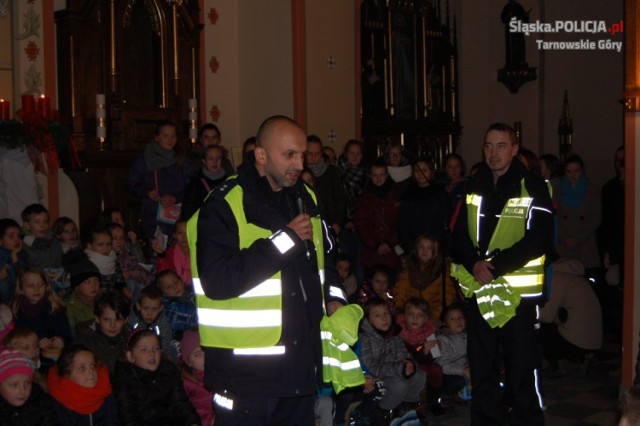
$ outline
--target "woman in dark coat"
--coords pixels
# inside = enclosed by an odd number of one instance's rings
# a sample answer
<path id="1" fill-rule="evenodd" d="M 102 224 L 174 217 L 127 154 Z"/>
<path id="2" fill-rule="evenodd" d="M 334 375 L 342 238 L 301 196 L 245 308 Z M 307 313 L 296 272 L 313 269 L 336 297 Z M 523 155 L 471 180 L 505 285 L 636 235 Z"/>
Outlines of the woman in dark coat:
<path id="1" fill-rule="evenodd" d="M 356 232 L 361 242 L 360 262 L 367 271 L 377 265 L 383 265 L 395 271 L 400 265 L 400 261 L 396 251 L 399 241 L 396 225 L 399 205 L 399 195 L 395 184 L 389 177 L 387 167 L 382 161 L 371 166 L 371 177 L 365 189 L 358 199 L 354 222 Z"/>

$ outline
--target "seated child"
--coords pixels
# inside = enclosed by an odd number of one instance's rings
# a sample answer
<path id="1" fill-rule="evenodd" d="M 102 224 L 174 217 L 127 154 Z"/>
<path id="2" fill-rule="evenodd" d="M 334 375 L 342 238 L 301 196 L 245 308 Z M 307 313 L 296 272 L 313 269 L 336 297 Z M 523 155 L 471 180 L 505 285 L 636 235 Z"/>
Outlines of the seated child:
<path id="1" fill-rule="evenodd" d="M 157 286 L 162 292 L 163 296 L 164 313 L 170 321 L 172 329 L 174 333 L 174 338 L 186 330 L 196 328 L 197 326 L 197 311 L 195 301 L 195 295 L 192 287 L 186 287 L 183 281 L 176 272 L 170 270 L 166 270 L 159 273 L 156 280 Z"/>
<path id="2" fill-rule="evenodd" d="M 462 306 L 455 303 L 447 306 L 443 311 L 442 316 L 444 325 L 443 334 L 439 335 L 437 341 L 442 355 L 435 360 L 442 368 L 443 375 L 442 380 L 441 395 L 446 396 L 453 395 L 470 382 L 470 373 L 469 364 L 467 356 L 467 345 L 466 322 Z M 444 398 L 445 406 L 447 398 Z"/>
<path id="3" fill-rule="evenodd" d="M 431 351 L 437 344 L 435 333 L 436 333 L 436 327 L 435 323 L 431 317 L 431 312 L 429 304 L 425 300 L 418 298 L 409 298 L 405 305 L 404 313 L 398 315 L 397 322 L 402 328 L 400 336 L 404 342 L 407 349 L 419 366 L 427 375 L 428 398 L 431 409 L 435 414 L 444 414 L 441 407 L 438 406 L 439 390 L 442 384 L 442 371 L 440 365 L 434 362 L 434 357 Z"/>
<path id="4" fill-rule="evenodd" d="M 420 399 L 420 393 L 426 382 L 425 372 L 417 368 L 400 337 L 400 327 L 394 323 L 387 302 L 379 298 L 371 298 L 364 307 L 365 319 L 361 325 L 360 339 L 362 343 L 362 362 L 373 376 L 382 380 L 386 388 L 386 394 L 378 403 L 379 408 L 378 415 L 390 420 L 389 412 L 399 407 L 401 403 L 406 402 L 408 406 L 418 406 Z"/>
<path id="5" fill-rule="evenodd" d="M 201 425 L 213 425 L 214 415 L 211 402 L 214 393 L 204 387 L 204 366 L 205 354 L 200 345 L 200 341 L 198 331 L 194 330 L 189 330 L 184 333 L 181 343 L 182 354 L 181 357 L 182 361 L 179 365 L 182 375 L 184 387 L 189 399 L 194 406 L 201 419 Z"/>
<path id="6" fill-rule="evenodd" d="M 98 361 L 106 366 L 110 373 L 113 373 L 116 362 L 124 352 L 128 333 L 126 326 L 129 313 L 129 303 L 124 295 L 119 292 L 112 292 L 101 295 L 94 304 L 94 319 L 78 324 L 76 331 L 76 343 L 85 346 L 97 357 Z"/>
<path id="7" fill-rule="evenodd" d="M 132 293 L 132 299 L 137 300 L 140 290 L 153 282 L 155 275 L 142 265 L 134 254 L 127 247 L 124 228 L 120 225 L 116 223 L 107 225 L 112 237 L 112 247 L 117 257 L 117 263 L 121 271 L 127 287 Z"/>
<path id="8" fill-rule="evenodd" d="M 174 364 L 162 357 L 159 338 L 152 330 L 141 328 L 134 331 L 129 337 L 127 344 L 126 357 L 127 361 L 117 361 L 115 371 L 112 380 L 113 389 L 117 402 L 120 425 L 152 425 L 156 424 L 177 425 L 193 425 L 200 424 L 200 417 L 191 403 L 183 387 L 180 373 Z"/>
<path id="9" fill-rule="evenodd" d="M 69 271 L 70 277 L 70 286 L 71 292 L 66 301 L 67 310 L 67 314 L 72 331 L 75 335 L 77 325 L 82 322 L 88 321 L 94 318 L 94 304 L 96 299 L 100 293 L 100 273 L 97 267 L 90 261 L 86 257 L 82 251 L 70 251 L 65 256 L 65 268 Z"/>
<path id="10" fill-rule="evenodd" d="M 28 254 L 29 262 L 44 269 L 56 293 L 65 291 L 64 272 L 62 265 L 62 259 L 63 251 L 59 241 L 55 237 L 50 228 L 50 218 L 48 210 L 43 206 L 39 204 L 31 204 L 21 212 L 24 228 L 27 233 L 23 239 L 24 247 L 25 252 Z"/>
<path id="11" fill-rule="evenodd" d="M 358 304 L 363 307 L 364 307 L 369 300 L 373 298 L 377 298 L 387 302 L 390 312 L 395 316 L 395 310 L 393 297 L 389 288 L 390 284 L 389 280 L 390 277 L 388 269 L 383 265 L 379 265 L 371 269 L 371 274 L 368 280 L 363 285 L 358 294 Z"/>
<path id="12" fill-rule="evenodd" d="M 64 216 L 57 218 L 53 225 L 53 231 L 55 236 L 60 242 L 64 254 L 65 253 L 72 249 L 80 248 L 80 244 L 77 226 L 71 218 Z"/>
<path id="13" fill-rule="evenodd" d="M 338 253 L 335 257 L 336 263 L 336 268 L 341 280 L 342 280 L 342 284 L 348 299 L 351 303 L 356 301 L 352 300 L 355 296 L 358 290 L 358 284 L 355 275 L 352 273 L 351 268 L 352 264 L 351 259 L 347 254 L 342 253 Z"/>
<path id="14" fill-rule="evenodd" d="M 99 228 L 93 228 L 85 252 L 91 262 L 95 264 L 100 272 L 100 280 L 103 291 L 122 291 L 125 285 L 122 273 L 117 262 L 117 257 L 115 252 L 112 248 L 112 237 L 108 227 L 101 227 Z"/>
<path id="15" fill-rule="evenodd" d="M 87 348 L 80 345 L 74 345 L 64 349 L 56 365 L 51 368 L 48 376 L 51 396 L 54 400 L 54 407 L 61 424 L 66 425 L 78 425 L 82 424 L 99 425 L 115 425 L 118 421 L 117 407 L 113 396 L 107 368 L 103 365 L 98 363 L 94 354 Z"/>
<path id="16" fill-rule="evenodd" d="M 71 342 L 73 338 L 71 329 L 64 304 L 60 297 L 54 291 L 43 269 L 37 266 L 28 266 L 23 268 L 17 278 L 15 295 L 11 305 L 11 309 L 15 316 L 16 326 L 30 328 L 37 333 L 39 340 L 39 346 L 42 351 L 43 356 L 55 360 L 63 347 Z"/>
<path id="17" fill-rule="evenodd" d="M 177 354 L 177 343 L 173 339 L 173 332 L 170 321 L 163 312 L 163 295 L 160 289 L 155 286 L 149 286 L 142 289 L 137 302 L 132 304 L 128 320 L 128 325 L 130 332 L 139 328 L 147 328 L 155 330 L 159 337 L 161 342 L 161 348 L 166 353 Z"/>
<path id="18" fill-rule="evenodd" d="M 46 393 L 48 391 L 47 375 L 50 368 L 55 363 L 52 359 L 43 357 L 39 345 L 39 340 L 35 331 L 25 327 L 17 327 L 8 334 L 4 341 L 5 348 L 13 349 L 19 351 L 33 362 L 35 370 L 34 378 L 34 382 L 40 385 Z"/>
<path id="19" fill-rule="evenodd" d="M 443 299 L 446 299 L 446 303 L 452 303 L 456 297 L 456 288 L 450 276 L 448 267 L 443 268 L 442 255 L 439 251 L 438 240 L 431 236 L 422 234 L 416 239 L 415 246 L 408 258 L 406 270 L 401 272 L 393 290 L 393 295 L 397 309 L 402 309 L 409 298 L 416 297 L 426 300 L 431 308 L 433 317 L 439 319 L 443 308 Z M 444 295 L 443 292 L 443 280 L 444 282 Z"/>
<path id="20" fill-rule="evenodd" d="M 58 420 L 51 399 L 38 384 L 33 383 L 34 369 L 33 363 L 24 356 L 21 352 L 10 349 L 5 349 L 0 354 L 0 417 L 3 425 L 12 426 L 36 425 L 41 426 L 60 425 Z"/>
<path id="21" fill-rule="evenodd" d="M 138 243 L 137 234 L 130 230 L 128 230 L 121 212 L 117 210 L 111 210 L 103 212 L 103 220 L 102 224 L 107 226 L 114 223 L 120 225 L 124 229 L 126 234 L 125 245 L 127 251 L 133 254 L 140 263 L 145 263 L 146 261 L 142 247 Z"/>
<path id="22" fill-rule="evenodd" d="M 173 236 L 175 243 L 169 247 L 164 253 L 159 255 L 156 266 L 157 272 L 161 272 L 165 270 L 171 270 L 177 273 L 184 283 L 191 285 L 192 283 L 191 269 L 189 248 L 187 240 L 186 225 L 186 220 L 180 220 L 176 222 Z"/>
<path id="23" fill-rule="evenodd" d="M 4 218 L 0 220 L 0 300 L 2 303 L 9 304 L 13 298 L 15 286 L 15 278 L 20 268 L 28 264 L 28 256 L 23 249 L 23 243 L 20 231 L 20 227 L 18 223 L 12 219 Z"/>

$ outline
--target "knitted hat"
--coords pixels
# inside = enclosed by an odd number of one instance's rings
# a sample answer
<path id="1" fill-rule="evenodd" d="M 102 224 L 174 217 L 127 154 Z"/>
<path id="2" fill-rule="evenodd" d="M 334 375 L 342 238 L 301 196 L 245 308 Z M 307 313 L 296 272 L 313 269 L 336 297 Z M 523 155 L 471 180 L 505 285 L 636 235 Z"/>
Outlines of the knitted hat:
<path id="1" fill-rule="evenodd" d="M 188 363 L 189 357 L 194 350 L 200 346 L 200 340 L 198 331 L 192 330 L 188 330 L 183 333 L 183 338 L 181 341 L 181 353 L 182 359 L 184 363 Z"/>
<path id="2" fill-rule="evenodd" d="M 34 363 L 21 352 L 11 349 L 4 349 L 0 354 L 0 383 L 4 382 L 9 377 L 15 374 L 25 374 L 33 378 L 35 368 Z"/>
<path id="3" fill-rule="evenodd" d="M 85 259 L 80 259 L 73 263 L 67 265 L 66 268 L 70 275 L 70 283 L 71 289 L 73 289 L 81 284 L 86 280 L 92 277 L 100 278 L 100 273 L 96 265 L 87 258 L 83 258 Z"/>

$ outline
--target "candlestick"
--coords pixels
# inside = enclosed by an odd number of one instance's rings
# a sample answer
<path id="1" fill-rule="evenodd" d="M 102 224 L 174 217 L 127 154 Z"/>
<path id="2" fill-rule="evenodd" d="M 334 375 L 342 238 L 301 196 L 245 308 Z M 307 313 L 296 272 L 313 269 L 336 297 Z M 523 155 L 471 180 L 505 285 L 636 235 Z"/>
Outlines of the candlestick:
<path id="1" fill-rule="evenodd" d="M 0 99 L 0 120 L 10 120 L 10 102 L 3 99 Z"/>
<path id="2" fill-rule="evenodd" d="M 189 126 L 189 137 L 191 144 L 195 144 L 197 140 L 197 99 L 191 97 L 188 101 L 189 113 L 188 112 Z"/>
<path id="3" fill-rule="evenodd" d="M 26 94 L 21 96 L 22 104 L 22 113 L 23 119 L 25 116 L 29 116 L 33 114 L 35 110 L 35 104 L 33 95 L 29 94 Z"/>
<path id="4" fill-rule="evenodd" d="M 103 151 L 106 137 L 106 121 L 105 94 L 96 94 L 96 136 L 99 143 L 99 147 L 100 151 Z"/>

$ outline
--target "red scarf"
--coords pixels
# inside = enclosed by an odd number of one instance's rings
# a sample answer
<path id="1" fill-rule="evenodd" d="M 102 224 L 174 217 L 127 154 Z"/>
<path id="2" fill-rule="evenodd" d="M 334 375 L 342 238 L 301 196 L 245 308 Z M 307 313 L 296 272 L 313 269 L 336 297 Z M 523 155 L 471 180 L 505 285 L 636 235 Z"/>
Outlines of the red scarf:
<path id="1" fill-rule="evenodd" d="M 112 391 L 109 379 L 109 374 L 107 369 L 104 365 L 98 364 L 96 368 L 98 375 L 97 383 L 95 388 L 82 387 L 69 379 L 58 374 L 58 369 L 57 365 L 52 366 L 49 371 L 48 378 L 50 390 L 52 397 L 69 409 L 80 414 L 86 415 L 94 413 L 100 409 L 107 397 L 111 395 Z"/>
<path id="2" fill-rule="evenodd" d="M 425 344 L 426 338 L 435 333 L 436 330 L 434 322 L 431 319 L 427 320 L 423 326 L 417 329 L 411 330 L 407 327 L 405 320 L 404 314 L 399 314 L 396 321 L 402 328 L 402 332 L 401 330 L 400 336 L 404 342 L 412 346 L 415 346 Z"/>

